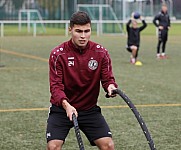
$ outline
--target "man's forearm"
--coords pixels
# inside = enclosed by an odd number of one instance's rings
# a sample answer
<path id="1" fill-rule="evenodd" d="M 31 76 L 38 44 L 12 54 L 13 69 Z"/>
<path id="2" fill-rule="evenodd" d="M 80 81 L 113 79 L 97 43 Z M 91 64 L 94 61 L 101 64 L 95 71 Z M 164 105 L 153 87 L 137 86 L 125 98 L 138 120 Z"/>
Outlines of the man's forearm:
<path id="1" fill-rule="evenodd" d="M 66 99 L 65 98 L 62 102 L 62 107 L 66 110 L 69 105 L 70 107 L 70 105 Z"/>
<path id="2" fill-rule="evenodd" d="M 74 112 L 77 117 L 78 115 L 78 114 L 75 108 L 69 104 L 69 103 L 65 98 L 62 102 L 62 106 L 65 110 L 67 114 L 67 118 L 68 116 L 71 122 L 72 120 L 72 115 Z"/>

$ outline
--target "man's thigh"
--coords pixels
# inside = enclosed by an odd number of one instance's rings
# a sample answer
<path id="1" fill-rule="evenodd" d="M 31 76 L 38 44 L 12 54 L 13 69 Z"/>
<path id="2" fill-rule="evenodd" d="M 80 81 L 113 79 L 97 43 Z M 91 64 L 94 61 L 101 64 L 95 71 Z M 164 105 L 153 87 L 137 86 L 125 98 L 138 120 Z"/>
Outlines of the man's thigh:
<path id="1" fill-rule="evenodd" d="M 101 113 L 101 108 L 97 106 L 97 107 L 91 109 L 90 111 L 79 113 L 78 120 L 80 129 L 82 130 L 88 139 L 91 144 L 91 145 L 95 145 L 94 141 L 101 138 L 108 137 L 112 137 L 112 134 L 108 125 Z"/>
<path id="2" fill-rule="evenodd" d="M 162 30 L 160 31 L 159 32 L 159 40 L 163 42 L 166 41 L 167 41 L 168 35 L 168 31 L 166 30 Z"/>
<path id="3" fill-rule="evenodd" d="M 49 118 L 48 116 L 47 124 L 47 128 L 46 133 L 47 143 L 52 140 L 60 140 L 65 141 L 65 139 L 67 136 L 69 132 L 70 128 L 74 127 L 73 126 L 73 124 L 69 119 L 66 114 L 65 110 L 61 109 L 59 109 L 59 112 L 55 111 L 56 110 L 56 106 L 52 106 L 50 109 Z"/>

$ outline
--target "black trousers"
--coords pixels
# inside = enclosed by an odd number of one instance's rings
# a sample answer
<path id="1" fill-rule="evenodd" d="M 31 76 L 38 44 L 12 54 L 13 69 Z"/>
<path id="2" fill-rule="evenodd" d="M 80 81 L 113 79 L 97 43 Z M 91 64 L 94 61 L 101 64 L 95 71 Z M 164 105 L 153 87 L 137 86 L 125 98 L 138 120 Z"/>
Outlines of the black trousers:
<path id="1" fill-rule="evenodd" d="M 164 30 L 159 30 L 158 40 L 157 49 L 157 53 L 160 53 L 160 48 L 162 44 L 162 53 L 165 53 L 167 38 L 168 40 L 168 30 L 166 29 L 162 29 Z"/>

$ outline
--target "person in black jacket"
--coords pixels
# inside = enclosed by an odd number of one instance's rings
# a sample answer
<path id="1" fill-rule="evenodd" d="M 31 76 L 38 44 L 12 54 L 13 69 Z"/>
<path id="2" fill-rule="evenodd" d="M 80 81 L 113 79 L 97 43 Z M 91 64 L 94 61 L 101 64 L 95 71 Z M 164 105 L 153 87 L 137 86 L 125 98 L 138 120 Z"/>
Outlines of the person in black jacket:
<path id="1" fill-rule="evenodd" d="M 140 32 L 144 29 L 146 28 L 147 24 L 141 15 L 139 19 L 143 22 L 142 23 L 143 25 L 139 27 L 138 26 L 137 20 L 133 18 L 134 14 L 133 13 L 131 18 L 126 25 L 126 27 L 128 35 L 127 44 L 127 48 L 126 46 L 127 50 L 131 53 L 130 63 L 135 64 L 137 60 L 139 47 L 140 45 Z M 131 25 L 132 23 L 132 27 Z"/>
<path id="2" fill-rule="evenodd" d="M 167 6 L 168 5 L 164 4 L 163 3 L 161 11 L 154 17 L 153 21 L 154 25 L 158 28 L 158 37 L 157 52 L 157 58 L 167 58 L 167 56 L 165 54 L 166 43 L 168 38 L 168 31 L 170 28 L 170 19 L 169 15 L 167 11 Z M 160 55 L 160 47 L 162 43 L 162 52 Z"/>

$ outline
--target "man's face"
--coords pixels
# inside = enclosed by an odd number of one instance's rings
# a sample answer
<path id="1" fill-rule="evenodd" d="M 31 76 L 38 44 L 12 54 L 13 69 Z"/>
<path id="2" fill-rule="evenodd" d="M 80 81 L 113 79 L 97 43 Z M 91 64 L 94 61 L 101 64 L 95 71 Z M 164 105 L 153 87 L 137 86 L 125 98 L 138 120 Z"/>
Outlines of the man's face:
<path id="1" fill-rule="evenodd" d="M 132 21 L 132 26 L 133 28 L 137 28 L 137 21 L 133 20 Z"/>
<path id="2" fill-rule="evenodd" d="M 168 9 L 167 10 L 167 6 L 162 6 L 162 10 L 165 14 L 166 13 Z"/>
<path id="3" fill-rule="evenodd" d="M 90 38 L 91 34 L 91 24 L 89 23 L 84 25 L 79 25 L 73 24 L 75 25 L 71 28 L 69 28 L 69 30 L 71 34 L 72 38 L 72 42 L 74 43 L 77 48 L 84 49 L 86 46 Z"/>

